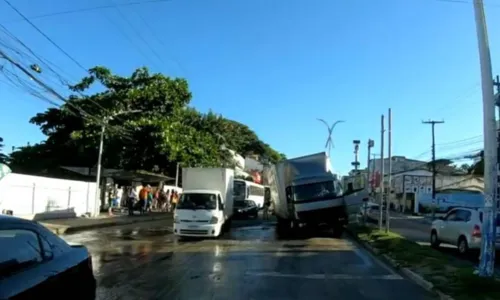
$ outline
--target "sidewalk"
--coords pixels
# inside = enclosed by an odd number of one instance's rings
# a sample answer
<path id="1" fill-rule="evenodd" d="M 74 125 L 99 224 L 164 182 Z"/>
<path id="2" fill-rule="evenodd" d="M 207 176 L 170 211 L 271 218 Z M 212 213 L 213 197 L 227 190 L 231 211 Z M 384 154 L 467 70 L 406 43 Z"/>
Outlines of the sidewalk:
<path id="1" fill-rule="evenodd" d="M 58 235 L 67 234 L 85 230 L 130 224 L 142 222 L 147 222 L 161 220 L 172 220 L 172 213 L 160 212 L 151 212 L 144 215 L 139 215 L 129 216 L 125 214 L 116 214 L 112 216 L 108 216 L 107 214 L 101 214 L 100 216 L 93 218 L 81 218 L 59 219 L 41 221 L 40 223 Z"/>

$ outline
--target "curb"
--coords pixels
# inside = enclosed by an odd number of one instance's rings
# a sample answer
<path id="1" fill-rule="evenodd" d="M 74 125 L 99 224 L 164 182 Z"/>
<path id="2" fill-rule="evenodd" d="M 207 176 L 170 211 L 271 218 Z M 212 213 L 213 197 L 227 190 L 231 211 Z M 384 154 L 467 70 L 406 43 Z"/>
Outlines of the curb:
<path id="1" fill-rule="evenodd" d="M 382 261 L 390 266 L 395 269 L 398 270 L 409 279 L 427 291 L 432 292 L 438 295 L 441 300 L 455 300 L 450 296 L 449 296 L 434 288 L 434 285 L 430 282 L 426 280 L 420 275 L 405 267 L 401 267 L 401 265 L 389 256 L 385 254 L 380 254 L 380 250 L 376 249 L 369 244 L 365 242 L 360 240 L 350 229 L 346 227 L 345 232 L 359 244 L 364 248 L 373 254 L 379 257 Z"/>
<path id="2" fill-rule="evenodd" d="M 166 216 L 153 216 L 149 218 L 136 219 L 118 220 L 111 222 L 90 224 L 79 226 L 56 225 L 48 223 L 41 222 L 41 224 L 53 232 L 58 235 L 71 234 L 83 231 L 94 229 L 111 227 L 116 226 L 126 225 L 138 223 L 149 222 L 161 220 L 165 220 L 170 219 L 170 215 Z"/>

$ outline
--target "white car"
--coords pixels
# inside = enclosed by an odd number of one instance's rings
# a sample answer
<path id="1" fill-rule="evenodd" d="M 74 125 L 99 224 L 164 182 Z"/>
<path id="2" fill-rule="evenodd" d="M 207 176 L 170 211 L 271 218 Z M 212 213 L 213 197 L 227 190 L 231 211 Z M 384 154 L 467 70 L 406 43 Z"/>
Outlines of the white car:
<path id="1" fill-rule="evenodd" d="M 456 245 L 460 254 L 465 254 L 471 249 L 480 249 L 481 247 L 483 213 L 483 209 L 465 208 L 455 208 L 451 210 L 444 216 L 432 222 L 430 240 L 432 247 L 437 247 L 442 243 Z M 498 214 L 496 218 L 497 235 L 496 236 L 496 248 L 500 250 L 500 214 Z"/>
<path id="2" fill-rule="evenodd" d="M 380 206 L 379 204 L 374 202 L 369 201 L 360 206 L 359 216 L 362 218 L 365 216 L 365 210 L 367 219 L 376 220 L 380 219 L 379 218 L 380 210 Z M 385 209 L 385 204 L 384 207 Z"/>

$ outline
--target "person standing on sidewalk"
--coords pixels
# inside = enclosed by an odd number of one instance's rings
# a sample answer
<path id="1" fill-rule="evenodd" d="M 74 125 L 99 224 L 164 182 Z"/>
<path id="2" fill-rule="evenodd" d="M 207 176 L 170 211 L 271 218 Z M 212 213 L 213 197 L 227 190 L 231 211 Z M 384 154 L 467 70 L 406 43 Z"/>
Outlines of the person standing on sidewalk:
<path id="1" fill-rule="evenodd" d="M 174 211 L 175 210 L 179 199 L 178 200 L 178 195 L 177 191 L 173 191 L 172 194 L 172 211 Z"/>
<path id="2" fill-rule="evenodd" d="M 143 185 L 139 193 L 139 201 L 138 205 L 141 212 L 142 215 L 146 209 L 147 202 L 149 193 L 148 188 L 146 185 Z"/>
<path id="3" fill-rule="evenodd" d="M 130 216 L 133 215 L 134 206 L 136 201 L 137 201 L 138 196 L 135 188 L 131 186 L 130 188 L 129 186 L 129 190 L 127 202 L 128 212 Z"/>

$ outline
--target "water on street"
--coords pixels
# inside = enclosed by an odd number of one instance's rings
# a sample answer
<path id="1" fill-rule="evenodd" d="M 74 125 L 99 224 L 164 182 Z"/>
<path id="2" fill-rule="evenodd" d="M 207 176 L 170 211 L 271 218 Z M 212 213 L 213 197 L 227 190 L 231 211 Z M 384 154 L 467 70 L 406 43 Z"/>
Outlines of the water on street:
<path id="1" fill-rule="evenodd" d="M 179 241 L 171 232 L 171 228 L 162 221 L 89 231 L 63 237 L 69 242 L 85 244 L 93 256 L 94 271 L 98 281 L 97 300 L 124 299 L 200 299 L 257 299 L 261 300 L 296 299 L 350 299 L 354 300 L 367 299 L 389 300 L 394 299 L 418 300 L 433 299 L 427 292 L 388 268 L 347 238 L 336 239 L 326 236 L 308 236 L 293 240 L 281 240 L 277 238 L 273 224 L 260 221 L 234 221 L 232 230 L 219 239 L 204 240 L 198 239 Z"/>

